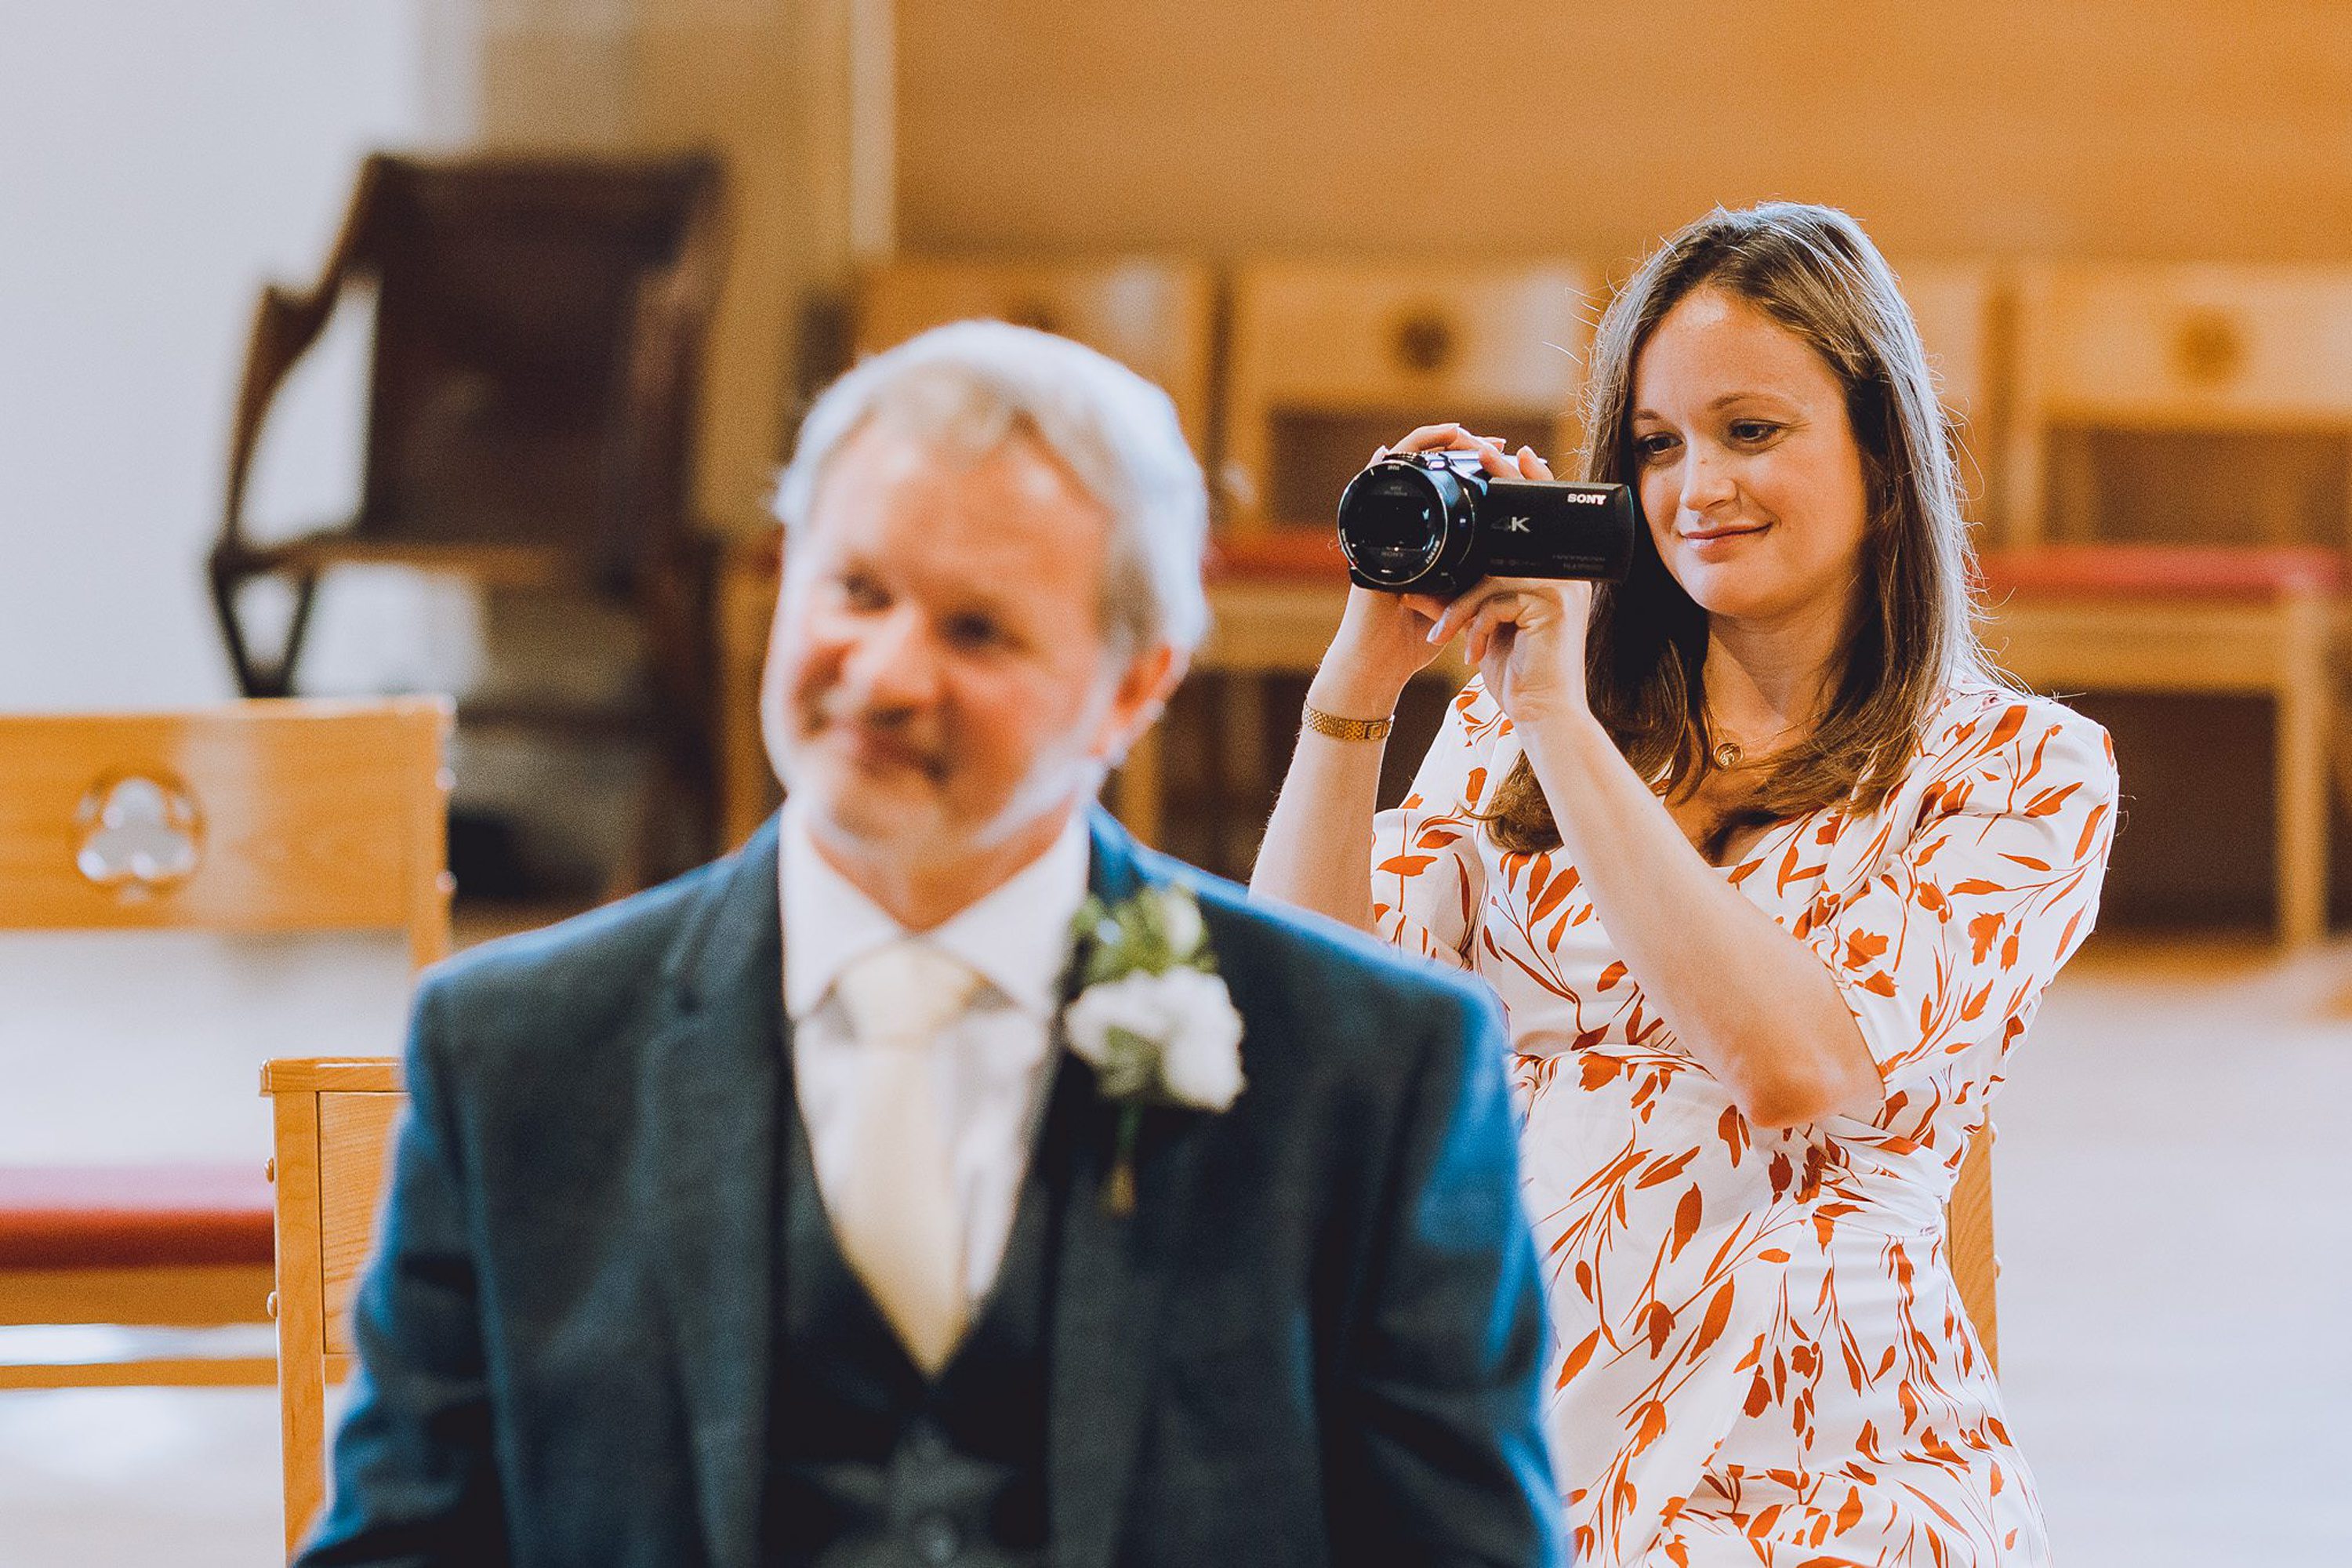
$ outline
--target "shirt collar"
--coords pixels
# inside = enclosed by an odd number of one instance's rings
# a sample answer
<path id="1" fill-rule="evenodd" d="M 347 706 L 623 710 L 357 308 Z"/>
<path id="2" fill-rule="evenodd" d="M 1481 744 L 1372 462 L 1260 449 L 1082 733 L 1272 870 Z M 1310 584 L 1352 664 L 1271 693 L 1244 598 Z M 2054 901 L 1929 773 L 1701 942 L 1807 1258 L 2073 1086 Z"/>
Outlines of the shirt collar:
<path id="1" fill-rule="evenodd" d="M 1033 1016 L 1047 1019 L 1059 1005 L 1061 984 L 1072 944 L 1072 923 L 1087 894 L 1091 847 L 1085 812 L 1077 811 L 1050 847 L 1001 886 L 924 935 L 924 939 L 968 965 L 1003 995 Z M 823 858 L 810 836 L 804 816 L 788 799 L 782 813 L 779 868 L 786 1014 L 797 1025 L 820 1006 L 843 971 L 865 955 L 909 934 L 896 920 Z"/>

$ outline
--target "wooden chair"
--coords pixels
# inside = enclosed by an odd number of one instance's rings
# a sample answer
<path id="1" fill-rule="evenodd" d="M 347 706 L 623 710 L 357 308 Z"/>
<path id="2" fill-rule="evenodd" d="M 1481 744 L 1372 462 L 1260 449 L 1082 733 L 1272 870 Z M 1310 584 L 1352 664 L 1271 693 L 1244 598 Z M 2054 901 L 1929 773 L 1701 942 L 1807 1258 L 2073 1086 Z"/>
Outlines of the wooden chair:
<path id="1" fill-rule="evenodd" d="M 2210 518 L 2178 519 L 2173 537 L 2118 537 L 2096 500 L 2101 479 L 2094 442 L 2101 434 L 2319 433 L 2352 442 L 2352 271 L 2301 268 L 2048 266 L 2021 275 L 2016 319 L 2014 398 L 2004 470 L 2009 549 L 1986 557 L 1990 640 L 2013 673 L 2039 687 L 2263 695 L 2275 706 L 2277 931 L 2290 946 L 2325 933 L 2336 605 L 2345 540 L 2315 531 L 2293 487 L 2246 487 L 2256 518 L 2235 542 L 2215 537 Z"/>
<path id="2" fill-rule="evenodd" d="M 760 697 L 780 585 L 782 534 L 780 528 L 739 542 L 728 551 L 715 599 L 718 659 L 719 826 L 721 841 L 730 848 L 741 846 L 777 805 L 782 793 L 764 748 Z"/>
<path id="3" fill-rule="evenodd" d="M 278 1331 L 286 1542 L 290 1558 L 325 1499 L 325 1387 L 344 1378 L 356 1362 L 348 1325 L 349 1300 L 368 1254 L 386 1179 L 394 1127 L 404 1101 L 397 1062 L 387 1059 L 324 1058 L 272 1060 L 262 1071 L 262 1091 L 272 1100 L 275 1131 L 277 1272 L 274 1302 Z"/>
<path id="4" fill-rule="evenodd" d="M 1995 1250 L 1991 1158 L 1996 1139 L 1994 1129 L 1989 1122 L 1968 1149 L 1947 1206 L 1948 1263 L 1968 1312 L 1990 1360 L 1998 1364 L 1997 1284 L 2000 1268 Z"/>
<path id="5" fill-rule="evenodd" d="M 551 700 L 468 702 L 466 722 L 604 733 L 634 725 L 654 736 L 658 753 L 627 881 L 640 880 L 678 852 L 660 841 L 705 812 L 709 795 L 709 548 L 690 522 L 692 456 L 702 342 L 718 282 L 719 168 L 712 159 L 486 158 L 433 161 L 374 154 L 363 163 L 343 228 L 315 285 L 299 294 L 272 286 L 260 296 L 236 408 L 221 531 L 208 566 L 221 636 L 245 696 L 292 696 L 320 578 L 340 565 L 388 564 L 460 576 L 483 587 L 594 594 L 625 605 L 640 630 L 646 669 L 644 699 L 626 715 Z M 356 512 L 342 523 L 286 540 L 253 538 L 244 514 L 253 459 L 278 391 L 343 301 L 373 286 L 375 302 L 363 481 Z M 265 578 L 291 590 L 292 616 L 274 657 L 259 648 L 246 588 Z"/>
<path id="6" fill-rule="evenodd" d="M 1214 276 L 1204 263 L 1169 258 L 1129 258 L 1097 261 L 900 258 L 868 268 L 856 281 L 853 345 L 858 353 L 877 353 L 935 326 L 973 318 L 1002 320 L 1067 336 L 1108 355 L 1163 388 L 1174 402 L 1184 433 L 1205 462 L 1211 431 L 1213 353 L 1217 299 Z"/>
<path id="7" fill-rule="evenodd" d="M 172 714 L 0 717 L 0 930 L 90 931 L 171 928 L 257 933 L 372 929 L 402 930 L 419 967 L 448 952 L 448 884 L 444 868 L 448 703 L 437 698 L 373 703 L 252 701 L 227 708 Z M 251 1166 L 0 1167 L 0 1323 L 205 1326 L 263 1321 L 271 1280 L 270 1195 L 258 1152 Z M 124 1384 L 269 1383 L 276 1372 L 268 1358 L 173 1358 L 58 1365 L 0 1364 L 0 1387 Z"/>
<path id="8" fill-rule="evenodd" d="M 1338 622 L 1347 592 L 1344 566 L 1328 542 L 1338 496 L 1373 449 L 1418 424 L 1455 417 L 1486 433 L 1533 446 L 1564 470 L 1573 463 L 1585 357 L 1601 300 L 1598 279 L 1576 264 L 1474 265 L 1440 262 L 1271 260 L 1246 264 L 1234 274 L 1218 482 L 1222 519 L 1209 580 L 1215 624 L 1193 667 L 1220 684 L 1213 788 L 1219 796 L 1269 772 L 1264 707 L 1269 678 L 1312 674 Z M 1157 825 L 1163 736 L 1155 731 L 1131 757 L 1137 819 Z M 1221 810 L 1231 828 L 1254 837 L 1254 813 Z M 1245 862 L 1251 845 L 1230 844 L 1223 852 L 1234 865 Z M 1459 680 L 1465 672 L 1450 662 L 1431 678 Z"/>
<path id="9" fill-rule="evenodd" d="M 1528 442 L 1564 469 L 1576 443 L 1584 359 L 1598 310 L 1599 281 L 1579 266 L 1558 263 L 1507 267 L 1431 263 L 1269 261 L 1244 266 L 1234 275 L 1221 478 L 1229 498 L 1228 531 L 1242 534 L 1290 524 L 1326 530 L 1343 485 L 1379 443 L 1434 418 L 1459 418 L 1496 435 Z"/>
<path id="10" fill-rule="evenodd" d="M 1972 520 L 1997 515 L 2000 499 L 1994 487 L 2009 411 L 2004 398 L 2005 340 L 2001 333 L 2009 292 L 2000 270 L 1990 263 L 1949 259 L 1909 262 L 1897 268 L 1899 284 L 1937 375 L 1939 397 L 1952 426 L 1954 450 L 1968 493 Z"/>

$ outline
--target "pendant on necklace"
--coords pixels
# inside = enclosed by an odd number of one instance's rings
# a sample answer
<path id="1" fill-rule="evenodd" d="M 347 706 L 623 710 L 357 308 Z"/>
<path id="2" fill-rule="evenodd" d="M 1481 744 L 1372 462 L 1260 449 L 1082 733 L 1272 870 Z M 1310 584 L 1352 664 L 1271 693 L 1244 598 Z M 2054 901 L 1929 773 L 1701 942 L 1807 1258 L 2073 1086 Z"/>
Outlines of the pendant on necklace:
<path id="1" fill-rule="evenodd" d="M 1738 767 L 1742 760 L 1743 754 L 1739 745 L 1728 741 L 1717 742 L 1711 752 L 1712 760 L 1717 767 L 1727 770 Z"/>

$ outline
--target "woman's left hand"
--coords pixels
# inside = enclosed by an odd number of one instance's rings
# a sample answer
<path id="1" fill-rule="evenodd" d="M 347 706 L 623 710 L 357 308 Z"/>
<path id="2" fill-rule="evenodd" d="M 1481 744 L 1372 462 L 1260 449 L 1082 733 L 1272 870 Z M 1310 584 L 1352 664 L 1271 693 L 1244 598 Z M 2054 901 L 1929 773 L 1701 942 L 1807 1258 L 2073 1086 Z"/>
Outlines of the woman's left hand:
<path id="1" fill-rule="evenodd" d="M 1552 714 L 1580 714 L 1587 711 L 1586 636 L 1593 590 L 1588 581 L 1490 576 L 1478 582 L 1449 603 L 1430 634 L 1431 642 L 1441 644 L 1465 634 L 1465 658 L 1481 673 L 1486 690 L 1521 730 Z M 1495 451 L 1482 453 L 1491 472 L 1509 464 L 1508 477 L 1549 480 L 1553 475 L 1541 458 L 1524 447 L 1511 458 Z"/>

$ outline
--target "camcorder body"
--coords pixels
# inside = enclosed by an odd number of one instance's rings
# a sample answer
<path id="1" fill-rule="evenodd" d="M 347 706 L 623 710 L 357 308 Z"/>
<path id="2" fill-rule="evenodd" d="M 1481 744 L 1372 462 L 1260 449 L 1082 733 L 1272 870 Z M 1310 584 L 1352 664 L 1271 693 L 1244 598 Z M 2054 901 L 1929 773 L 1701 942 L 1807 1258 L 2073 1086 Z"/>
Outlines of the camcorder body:
<path id="1" fill-rule="evenodd" d="M 1339 501 L 1337 530 L 1353 584 L 1382 592 L 1428 594 L 1450 599 L 1486 576 L 1618 581 L 1630 569 L 1638 520 L 1631 488 L 1621 484 L 1498 479 L 1487 476 L 1475 452 L 1433 451 L 1377 459 L 1349 482 Z"/>

